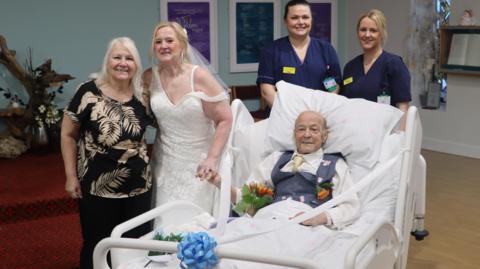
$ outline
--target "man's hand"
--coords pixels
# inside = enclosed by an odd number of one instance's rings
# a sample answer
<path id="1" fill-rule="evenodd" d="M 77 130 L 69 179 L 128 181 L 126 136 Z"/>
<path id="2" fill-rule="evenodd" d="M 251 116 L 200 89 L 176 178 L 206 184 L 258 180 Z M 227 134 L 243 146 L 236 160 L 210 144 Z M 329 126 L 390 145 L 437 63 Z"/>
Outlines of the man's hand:
<path id="1" fill-rule="evenodd" d="M 320 225 L 324 225 L 328 223 L 328 219 L 325 212 L 322 212 L 322 213 L 316 216 L 306 220 L 301 223 L 303 225 L 308 226 L 312 226 L 312 227 Z M 305 213 L 304 211 L 298 213 L 294 216 L 289 219 L 291 219 L 295 218 Z"/>

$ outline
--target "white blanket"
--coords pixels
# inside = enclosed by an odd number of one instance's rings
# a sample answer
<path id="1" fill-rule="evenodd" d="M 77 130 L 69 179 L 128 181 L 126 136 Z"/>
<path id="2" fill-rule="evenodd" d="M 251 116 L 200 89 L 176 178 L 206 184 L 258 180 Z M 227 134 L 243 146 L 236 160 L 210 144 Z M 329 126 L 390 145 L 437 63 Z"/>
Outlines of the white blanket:
<path id="1" fill-rule="evenodd" d="M 226 237 L 251 233 L 253 231 L 258 231 L 271 230 L 271 228 L 278 228 L 273 232 L 269 232 L 231 243 L 223 244 L 225 246 L 231 248 L 235 248 L 254 253 L 262 253 L 280 256 L 304 257 L 318 261 L 326 268 L 342 268 L 345 252 L 353 242 L 357 235 L 348 231 L 348 228 L 342 231 L 338 231 L 332 230 L 324 226 L 310 227 L 297 224 L 287 225 L 288 219 L 300 211 L 307 211 L 310 207 L 302 203 L 291 200 L 288 200 L 276 203 L 261 210 L 252 218 L 243 217 L 235 220 L 227 225 Z M 220 268 L 285 268 L 282 267 L 256 263 L 228 260 L 224 258 L 220 264 Z"/>

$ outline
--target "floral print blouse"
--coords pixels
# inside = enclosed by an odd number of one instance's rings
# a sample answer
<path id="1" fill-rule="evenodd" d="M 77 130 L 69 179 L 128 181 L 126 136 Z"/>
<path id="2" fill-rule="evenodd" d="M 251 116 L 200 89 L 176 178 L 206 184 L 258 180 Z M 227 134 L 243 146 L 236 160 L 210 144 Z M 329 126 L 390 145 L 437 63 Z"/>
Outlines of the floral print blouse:
<path id="1" fill-rule="evenodd" d="M 87 191 L 92 195 L 108 198 L 119 198 L 135 196 L 150 190 L 152 183 L 149 161 L 144 135 L 147 126 L 152 124 L 152 118 L 148 115 L 145 105 L 134 96 L 130 101 L 122 103 L 105 96 L 92 80 L 81 85 L 65 110 L 65 114 L 80 126 L 77 147 L 77 173 L 83 192 Z"/>

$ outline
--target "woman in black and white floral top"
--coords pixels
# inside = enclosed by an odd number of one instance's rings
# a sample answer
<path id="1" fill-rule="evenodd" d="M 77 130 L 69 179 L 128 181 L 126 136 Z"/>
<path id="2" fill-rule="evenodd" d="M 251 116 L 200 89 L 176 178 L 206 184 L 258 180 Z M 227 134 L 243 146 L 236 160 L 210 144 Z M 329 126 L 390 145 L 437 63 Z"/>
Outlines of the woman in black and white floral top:
<path id="1" fill-rule="evenodd" d="M 151 201 L 151 179 L 149 161 L 144 135 L 147 126 L 153 122 L 147 110 L 147 104 L 142 95 L 140 57 L 133 41 L 125 37 L 112 39 L 107 49 L 102 68 L 96 79 L 82 83 L 66 109 L 62 125 L 62 151 L 66 174 L 66 190 L 72 198 L 79 199 L 80 218 L 84 240 L 81 255 L 81 268 L 93 268 L 92 257 L 94 247 L 103 238 L 109 236 L 114 226 L 150 209 Z M 146 224 L 125 236 L 137 237 L 148 232 L 150 227 Z"/>

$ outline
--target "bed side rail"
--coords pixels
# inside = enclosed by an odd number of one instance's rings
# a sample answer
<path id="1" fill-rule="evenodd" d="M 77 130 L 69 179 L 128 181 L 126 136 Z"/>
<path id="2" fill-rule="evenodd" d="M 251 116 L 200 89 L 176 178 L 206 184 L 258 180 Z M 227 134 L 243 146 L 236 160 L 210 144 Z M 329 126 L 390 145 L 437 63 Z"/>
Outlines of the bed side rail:
<path id="1" fill-rule="evenodd" d="M 420 155 L 422 136 L 422 130 L 421 121 L 416 106 L 411 106 L 407 112 L 407 118 L 405 135 L 405 147 L 406 151 L 403 157 L 401 170 L 399 190 L 397 200 L 394 225 L 399 234 L 400 246 L 400 250 L 395 268 L 400 269 L 406 268 L 406 264 L 408 253 L 409 241 L 414 219 L 414 214 L 417 201 L 416 197 L 425 195 L 425 190 L 417 189 L 421 181 L 425 181 L 425 177 L 420 177 L 415 173 L 415 169 L 420 159 Z"/>
<path id="2" fill-rule="evenodd" d="M 177 252 L 177 243 L 175 242 L 160 241 L 156 240 L 142 240 L 127 238 L 105 238 L 96 245 L 93 256 L 94 265 L 94 269 L 109 269 L 106 258 L 108 251 L 115 248 L 124 248 L 142 250 L 151 250 L 175 253 Z M 224 258 L 262 263 L 274 264 L 275 265 L 292 267 L 304 269 L 324 269 L 312 261 L 303 258 L 287 257 L 282 257 L 264 254 L 258 252 L 252 253 L 254 252 L 239 251 L 238 249 L 218 246 L 215 251 L 216 255 L 220 258 Z"/>
<path id="3" fill-rule="evenodd" d="M 205 211 L 193 203 L 186 201 L 175 201 L 152 209 L 125 222 L 118 225 L 112 230 L 111 238 L 121 238 L 124 233 L 149 221 L 156 219 L 158 223 L 163 225 L 180 224 L 191 220 L 195 216 L 200 214 Z M 111 257 L 113 268 L 118 267 L 123 262 L 129 261 L 127 260 L 138 255 L 145 255 L 145 253 L 139 252 L 128 251 L 124 249 L 115 249 L 111 251 Z M 153 238 L 153 232 L 149 232 L 151 233 Z"/>
<path id="4" fill-rule="evenodd" d="M 400 246 L 400 242 L 396 231 L 392 224 L 387 220 L 378 220 L 356 240 L 354 244 L 347 253 L 345 259 L 345 269 L 357 269 L 361 268 L 378 269 L 392 268 L 397 259 Z M 368 257 L 363 257 L 361 265 L 357 264 L 357 258 L 363 249 L 365 248 L 372 244 L 374 248 L 374 252 Z"/>
<path id="5" fill-rule="evenodd" d="M 184 217 L 183 216 L 178 220 L 181 221 L 184 219 L 191 220 L 191 217 L 202 213 L 204 210 L 198 206 L 190 202 L 186 201 L 175 201 L 168 203 L 150 210 L 129 220 L 118 225 L 112 230 L 111 237 L 120 238 L 124 233 L 145 223 L 154 219 L 156 219 L 161 222 L 165 217 L 165 213 L 172 212 L 178 213 L 178 211 L 189 212 L 188 216 Z M 176 214 L 177 216 L 181 216 L 181 214 Z"/>

